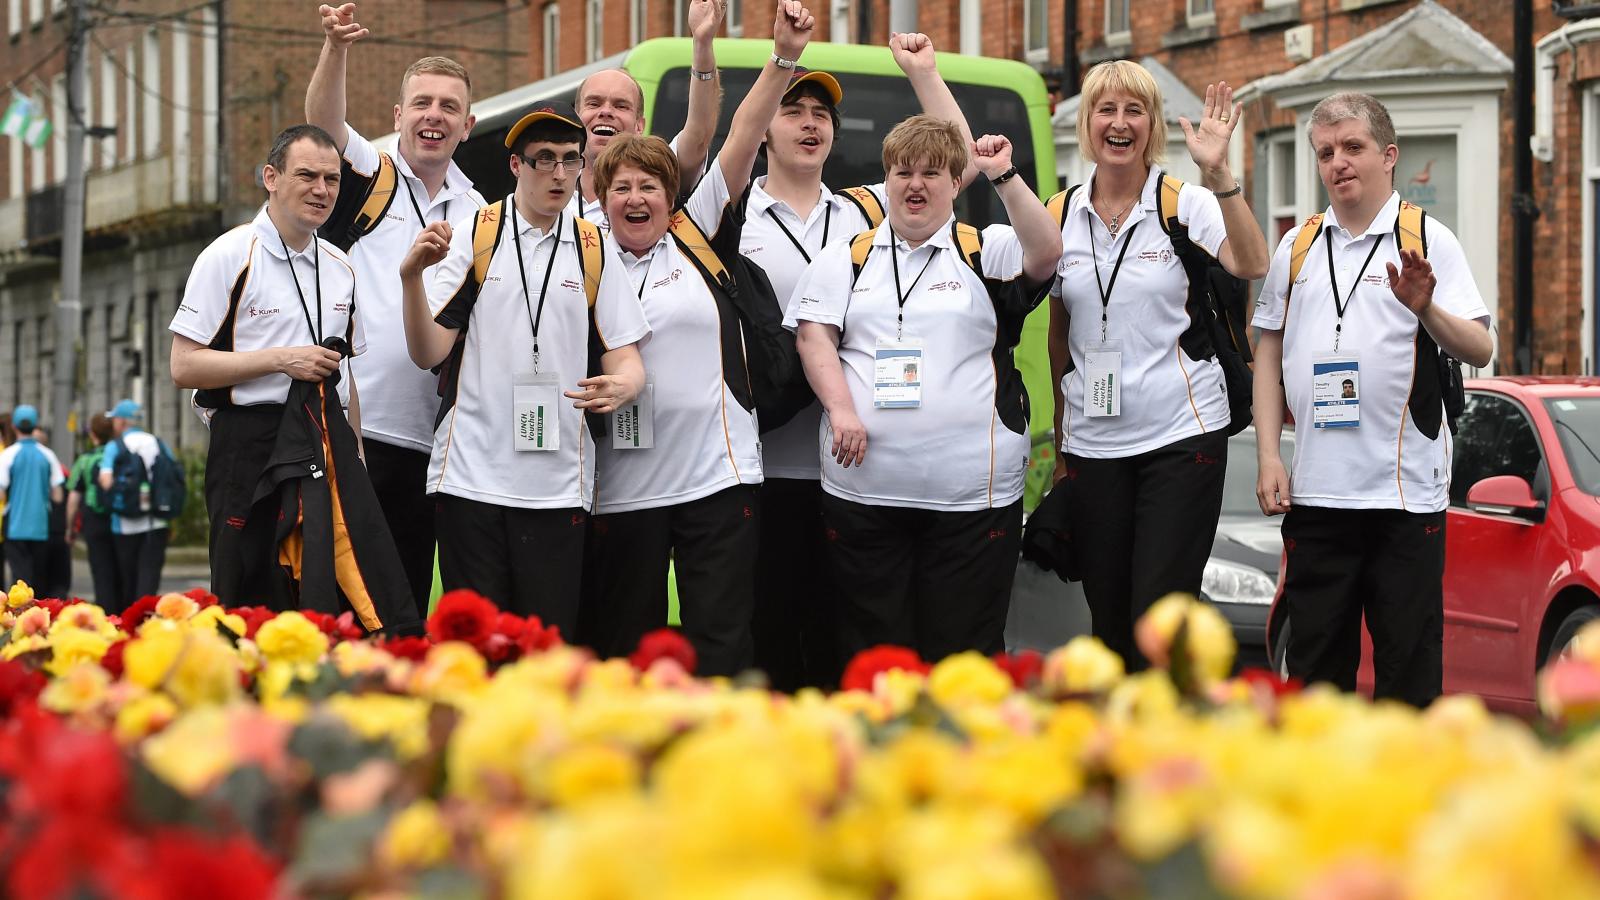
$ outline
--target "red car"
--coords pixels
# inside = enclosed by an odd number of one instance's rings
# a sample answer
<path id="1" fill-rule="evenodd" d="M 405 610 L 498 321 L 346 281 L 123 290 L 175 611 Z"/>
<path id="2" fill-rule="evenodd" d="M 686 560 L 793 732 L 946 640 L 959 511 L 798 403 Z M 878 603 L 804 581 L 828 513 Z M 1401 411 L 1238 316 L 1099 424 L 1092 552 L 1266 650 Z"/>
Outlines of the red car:
<path id="1" fill-rule="evenodd" d="M 1536 709 L 1535 672 L 1565 649 L 1580 626 L 1600 616 L 1600 377 L 1515 377 L 1468 380 L 1467 404 L 1454 436 L 1444 586 L 1444 691 L 1477 693 L 1494 708 L 1525 714 Z M 1281 672 L 1291 624 L 1275 602 L 1268 628 L 1270 657 Z M 1371 694 L 1371 646 L 1363 632 L 1363 659 L 1358 680 L 1362 692 Z"/>

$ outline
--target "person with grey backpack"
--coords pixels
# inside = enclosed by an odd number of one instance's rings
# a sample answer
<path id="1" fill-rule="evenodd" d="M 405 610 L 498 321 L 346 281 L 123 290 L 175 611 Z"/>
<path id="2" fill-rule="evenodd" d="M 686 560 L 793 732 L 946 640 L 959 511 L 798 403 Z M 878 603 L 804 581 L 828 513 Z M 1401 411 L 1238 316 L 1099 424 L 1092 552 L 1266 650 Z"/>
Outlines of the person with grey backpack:
<path id="1" fill-rule="evenodd" d="M 158 591 L 169 535 L 169 520 L 181 513 L 184 481 L 182 467 L 165 443 L 142 428 L 142 408 L 135 400 L 123 399 L 108 413 L 116 438 L 106 447 L 98 477 L 100 487 L 106 492 L 112 517 L 112 539 L 117 562 L 118 588 L 116 597 L 101 601 L 109 611 L 125 609 L 140 598 Z"/>

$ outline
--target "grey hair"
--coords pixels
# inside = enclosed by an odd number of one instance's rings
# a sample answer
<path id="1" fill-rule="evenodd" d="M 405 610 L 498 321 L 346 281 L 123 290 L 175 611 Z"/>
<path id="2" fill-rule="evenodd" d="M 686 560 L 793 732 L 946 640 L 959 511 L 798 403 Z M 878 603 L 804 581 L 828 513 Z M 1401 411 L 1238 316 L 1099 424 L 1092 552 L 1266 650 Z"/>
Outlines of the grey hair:
<path id="1" fill-rule="evenodd" d="M 1394 124 L 1386 107 L 1372 95 L 1359 92 L 1342 92 L 1326 97 L 1315 106 L 1308 121 L 1306 134 L 1309 141 L 1313 129 L 1333 125 L 1350 120 L 1361 120 L 1381 150 L 1396 143 L 1396 134 Z"/>

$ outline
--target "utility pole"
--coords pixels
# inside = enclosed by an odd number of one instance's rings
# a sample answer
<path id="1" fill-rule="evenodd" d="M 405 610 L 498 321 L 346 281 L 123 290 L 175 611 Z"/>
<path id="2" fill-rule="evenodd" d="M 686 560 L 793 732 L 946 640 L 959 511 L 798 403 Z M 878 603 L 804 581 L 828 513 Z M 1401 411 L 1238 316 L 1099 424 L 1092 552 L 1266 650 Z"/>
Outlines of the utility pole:
<path id="1" fill-rule="evenodd" d="M 83 99 L 87 78 L 87 42 L 89 31 L 86 0 L 70 0 L 69 14 L 66 173 L 63 199 L 60 295 L 57 306 L 57 330 L 53 366 L 53 390 L 50 407 L 52 434 L 57 447 L 69 457 L 75 448 L 75 436 L 71 429 L 73 408 L 77 400 L 77 354 L 81 325 L 81 295 L 85 206 L 85 148 L 86 126 L 83 114 Z"/>

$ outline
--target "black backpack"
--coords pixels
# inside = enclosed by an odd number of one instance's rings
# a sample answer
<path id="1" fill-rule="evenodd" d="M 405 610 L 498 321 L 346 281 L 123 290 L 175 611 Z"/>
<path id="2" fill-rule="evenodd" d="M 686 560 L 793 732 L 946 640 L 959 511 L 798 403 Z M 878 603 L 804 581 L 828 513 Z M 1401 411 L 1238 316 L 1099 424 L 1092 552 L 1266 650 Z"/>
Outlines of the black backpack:
<path id="1" fill-rule="evenodd" d="M 186 476 L 182 463 L 176 459 L 166 444 L 158 439 L 159 451 L 155 462 L 148 472 L 142 457 L 128 449 L 120 436 L 116 441 L 118 452 L 113 464 L 113 485 L 108 493 L 110 512 L 129 517 L 149 515 L 161 520 L 171 520 L 181 515 L 187 496 Z"/>

